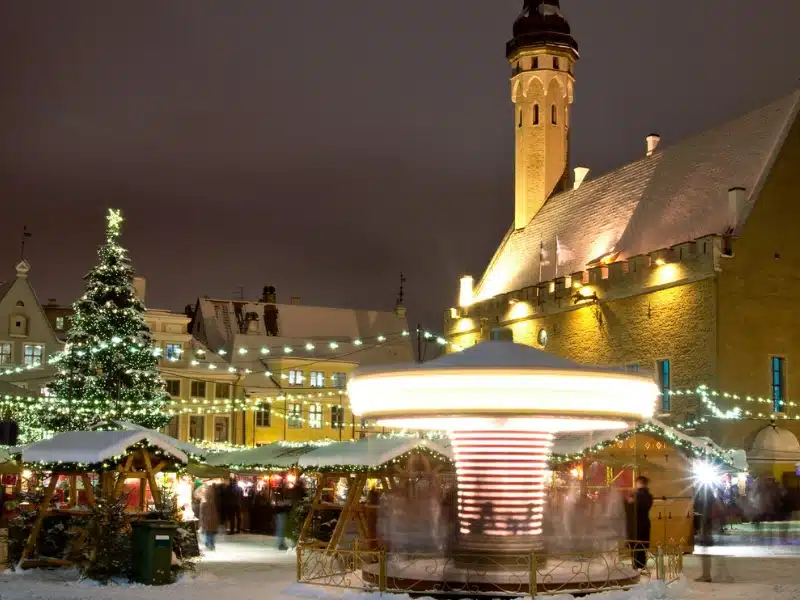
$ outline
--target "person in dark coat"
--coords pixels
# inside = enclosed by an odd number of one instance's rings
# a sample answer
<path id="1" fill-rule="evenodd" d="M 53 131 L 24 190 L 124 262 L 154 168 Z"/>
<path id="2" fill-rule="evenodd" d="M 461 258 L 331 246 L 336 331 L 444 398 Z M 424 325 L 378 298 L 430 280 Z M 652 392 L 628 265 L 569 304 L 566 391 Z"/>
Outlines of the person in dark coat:
<path id="1" fill-rule="evenodd" d="M 648 488 L 649 480 L 644 475 L 636 478 L 636 488 L 634 492 L 628 499 L 629 524 L 628 539 L 629 546 L 633 551 L 633 566 L 637 569 L 645 569 L 647 562 L 647 548 L 649 547 L 651 526 L 649 513 L 653 505 L 653 497 Z"/>

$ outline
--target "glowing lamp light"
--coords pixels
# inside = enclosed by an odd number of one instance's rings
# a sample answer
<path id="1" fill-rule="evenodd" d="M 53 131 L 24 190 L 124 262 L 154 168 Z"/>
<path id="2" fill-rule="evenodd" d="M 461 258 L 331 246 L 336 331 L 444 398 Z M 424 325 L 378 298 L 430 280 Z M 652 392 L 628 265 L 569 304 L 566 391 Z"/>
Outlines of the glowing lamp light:
<path id="1" fill-rule="evenodd" d="M 466 308 L 474 303 L 474 281 L 473 277 L 469 275 L 464 275 L 460 280 L 459 303 L 459 307 Z"/>
<path id="2" fill-rule="evenodd" d="M 714 464 L 704 461 L 695 461 L 693 465 L 693 473 L 695 481 L 699 484 L 705 486 L 713 485 L 719 482 L 721 474 L 718 468 Z"/>

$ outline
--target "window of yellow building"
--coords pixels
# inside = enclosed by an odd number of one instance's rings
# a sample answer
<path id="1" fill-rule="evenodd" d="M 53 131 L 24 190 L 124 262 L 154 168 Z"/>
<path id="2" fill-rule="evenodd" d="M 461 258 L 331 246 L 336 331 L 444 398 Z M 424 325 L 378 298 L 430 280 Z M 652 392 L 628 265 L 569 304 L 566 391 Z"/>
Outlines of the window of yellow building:
<path id="1" fill-rule="evenodd" d="M 228 442 L 229 440 L 230 419 L 226 416 L 214 416 L 214 442 Z"/>
<path id="2" fill-rule="evenodd" d="M 189 438 L 192 439 L 203 440 L 205 437 L 205 420 L 204 416 L 192 415 L 189 420 Z"/>
<path id="3" fill-rule="evenodd" d="M 179 398 L 181 394 L 181 383 L 180 379 L 166 379 L 165 382 L 165 387 L 167 392 L 170 396 L 175 398 Z"/>
<path id="4" fill-rule="evenodd" d="M 311 404 L 309 407 L 309 427 L 313 429 L 321 429 L 323 425 L 323 414 L 322 405 L 317 403 L 318 404 Z"/>
<path id="5" fill-rule="evenodd" d="M 207 390 L 205 381 L 191 381 L 191 397 L 196 398 L 206 398 L 206 390 Z"/>
<path id="6" fill-rule="evenodd" d="M 215 386 L 215 397 L 218 399 L 229 399 L 231 395 L 231 388 L 230 384 L 226 383 L 217 383 Z"/>
<path id="7" fill-rule="evenodd" d="M 288 380 L 290 385 L 302 385 L 304 378 L 302 370 L 290 369 L 288 375 Z"/>
<path id="8" fill-rule="evenodd" d="M 179 361 L 183 352 L 182 344 L 178 343 L 166 343 L 165 346 L 164 357 L 168 360 L 173 361 Z"/>
<path id="9" fill-rule="evenodd" d="M 261 427 L 271 427 L 271 411 L 269 407 L 261 408 L 255 413 L 256 419 L 256 426 Z"/>
<path id="10" fill-rule="evenodd" d="M 339 405 L 332 405 L 331 408 L 331 427 L 335 429 L 339 429 L 343 428 L 344 424 L 344 410 L 343 406 Z"/>
<path id="11" fill-rule="evenodd" d="M 331 381 L 332 387 L 336 388 L 341 389 L 345 388 L 347 383 L 347 374 L 342 372 L 334 372 L 331 377 Z"/>
<path id="12" fill-rule="evenodd" d="M 43 365 L 44 351 L 44 347 L 39 344 L 25 344 L 23 348 L 23 365 L 31 367 Z"/>
<path id="13" fill-rule="evenodd" d="M 310 371 L 310 387 L 325 387 L 325 376 L 324 372 L 318 371 Z"/>
<path id="14" fill-rule="evenodd" d="M 302 429 L 302 405 L 298 403 L 292 403 L 288 405 L 287 424 L 290 429 Z"/>

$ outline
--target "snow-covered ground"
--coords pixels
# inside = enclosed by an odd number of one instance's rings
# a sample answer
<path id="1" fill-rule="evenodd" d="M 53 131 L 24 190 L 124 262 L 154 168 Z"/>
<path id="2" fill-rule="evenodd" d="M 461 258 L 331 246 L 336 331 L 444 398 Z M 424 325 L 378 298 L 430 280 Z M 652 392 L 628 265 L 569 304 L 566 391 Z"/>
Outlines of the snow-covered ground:
<path id="1" fill-rule="evenodd" d="M 235 536 L 219 536 L 216 551 L 205 556 L 194 577 L 171 586 L 157 587 L 135 586 L 114 586 L 104 587 L 77 581 L 77 572 L 70 570 L 37 570 L 20 573 L 0 572 L 0 600 L 224 600 L 288 600 L 298 598 L 314 600 L 369 600 L 378 598 L 379 594 L 364 594 L 295 584 L 295 555 L 291 553 L 276 551 L 272 538 L 243 534 Z M 782 547 L 761 546 L 758 551 L 742 552 L 745 556 L 722 557 L 714 556 L 713 576 L 720 579 L 720 583 L 697 583 L 693 580 L 700 575 L 700 556 L 687 556 L 685 562 L 686 579 L 666 588 L 656 583 L 626 592 L 615 592 L 590 596 L 599 600 L 797 600 L 800 596 L 800 549 L 796 546 L 789 551 Z M 407 596 L 383 595 L 384 600 L 408 600 Z M 732 576 L 734 583 L 722 582 L 727 576 Z M 570 597 L 557 596 L 564 600 Z"/>

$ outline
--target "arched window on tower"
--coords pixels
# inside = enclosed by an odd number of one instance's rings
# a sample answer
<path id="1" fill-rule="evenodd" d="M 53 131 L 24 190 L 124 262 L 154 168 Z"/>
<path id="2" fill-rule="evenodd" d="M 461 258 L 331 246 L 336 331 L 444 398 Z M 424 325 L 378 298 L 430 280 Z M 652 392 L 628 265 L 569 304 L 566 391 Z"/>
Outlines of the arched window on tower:
<path id="1" fill-rule="evenodd" d="M 538 69 L 538 64 L 539 60 L 538 57 L 533 57 L 531 60 L 531 69 Z"/>
<path id="2" fill-rule="evenodd" d="M 540 122 L 540 109 L 538 103 L 533 105 L 533 124 L 537 126 Z"/>
<path id="3" fill-rule="evenodd" d="M 521 128 L 523 124 L 523 112 L 521 108 L 519 112 L 518 127 L 520 127 Z"/>
<path id="4" fill-rule="evenodd" d="M 555 103 L 551 105 L 551 123 L 554 125 L 558 124 L 557 123 L 557 107 Z"/>

